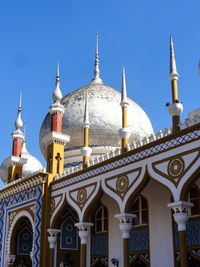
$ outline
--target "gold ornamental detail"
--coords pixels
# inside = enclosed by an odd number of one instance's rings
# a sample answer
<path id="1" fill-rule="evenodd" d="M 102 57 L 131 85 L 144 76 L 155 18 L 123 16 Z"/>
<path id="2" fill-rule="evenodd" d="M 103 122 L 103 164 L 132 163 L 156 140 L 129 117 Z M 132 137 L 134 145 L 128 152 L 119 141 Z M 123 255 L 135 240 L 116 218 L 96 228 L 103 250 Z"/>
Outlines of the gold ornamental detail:
<path id="1" fill-rule="evenodd" d="M 117 180 L 116 183 L 116 187 L 117 191 L 120 195 L 121 196 L 123 197 L 126 193 L 128 191 L 129 185 L 129 180 L 127 175 L 122 175 L 124 176 L 120 176 Z"/>
<path id="2" fill-rule="evenodd" d="M 80 190 L 77 195 L 77 201 L 80 206 L 82 206 L 86 203 L 87 199 L 87 192 L 85 188 L 84 188 Z"/>
<path id="3" fill-rule="evenodd" d="M 169 161 L 168 166 L 168 174 L 174 179 L 176 179 L 183 175 L 185 168 L 184 160 L 180 157 L 181 158 L 176 158 Z"/>

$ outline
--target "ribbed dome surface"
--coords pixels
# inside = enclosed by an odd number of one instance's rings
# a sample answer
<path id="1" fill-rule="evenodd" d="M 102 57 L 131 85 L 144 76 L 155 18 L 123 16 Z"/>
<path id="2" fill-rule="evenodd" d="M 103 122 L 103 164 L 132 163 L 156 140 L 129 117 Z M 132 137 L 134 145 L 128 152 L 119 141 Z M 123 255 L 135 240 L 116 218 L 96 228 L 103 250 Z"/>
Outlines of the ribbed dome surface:
<path id="1" fill-rule="evenodd" d="M 121 94 L 116 90 L 104 84 L 98 84 L 92 83 L 87 86 L 83 87 L 64 97 L 62 103 L 65 108 L 63 119 L 63 132 L 66 134 L 71 136 L 71 141 L 66 145 L 66 150 L 72 150 L 83 146 L 83 123 L 85 99 L 84 98 L 87 91 L 89 108 L 90 128 L 90 136 L 89 140 L 90 146 L 110 146 L 117 147 L 121 145 L 121 141 L 118 134 L 118 131 L 121 127 L 121 122 L 122 118 L 120 102 L 121 100 Z M 151 134 L 153 131 L 151 123 L 148 117 L 141 107 L 130 99 L 128 99 L 129 104 L 128 109 L 128 123 L 131 133 L 130 142 L 137 141 L 143 137 Z M 50 126 L 51 122 L 49 113 L 44 120 L 40 131 L 40 144 L 43 155 L 45 150 L 45 144 L 41 143 L 42 138 L 50 131 Z"/>

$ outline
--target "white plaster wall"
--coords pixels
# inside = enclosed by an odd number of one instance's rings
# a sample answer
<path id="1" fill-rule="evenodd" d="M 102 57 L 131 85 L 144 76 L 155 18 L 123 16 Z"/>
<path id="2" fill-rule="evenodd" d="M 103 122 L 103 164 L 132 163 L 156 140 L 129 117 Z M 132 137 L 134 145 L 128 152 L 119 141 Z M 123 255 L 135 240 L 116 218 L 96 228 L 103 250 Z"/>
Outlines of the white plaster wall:
<path id="1" fill-rule="evenodd" d="M 163 186 L 154 181 L 151 180 L 145 189 L 143 190 L 142 195 L 148 199 L 149 211 L 149 221 L 150 251 L 150 255 L 151 267 L 174 267 L 173 243 L 172 230 L 171 212 L 167 205 L 171 200 L 171 195 L 169 191 Z"/>
<path id="2" fill-rule="evenodd" d="M 107 207 L 109 216 L 109 265 L 107 266 L 111 267 L 115 267 L 114 266 L 111 262 L 111 258 L 115 258 L 119 260 L 119 267 L 122 267 L 123 262 L 123 245 L 121 233 L 119 229 L 119 226 L 118 221 L 114 216 L 119 213 L 119 209 L 116 203 L 113 199 L 106 195 L 104 195 L 102 199 L 102 203 Z"/>

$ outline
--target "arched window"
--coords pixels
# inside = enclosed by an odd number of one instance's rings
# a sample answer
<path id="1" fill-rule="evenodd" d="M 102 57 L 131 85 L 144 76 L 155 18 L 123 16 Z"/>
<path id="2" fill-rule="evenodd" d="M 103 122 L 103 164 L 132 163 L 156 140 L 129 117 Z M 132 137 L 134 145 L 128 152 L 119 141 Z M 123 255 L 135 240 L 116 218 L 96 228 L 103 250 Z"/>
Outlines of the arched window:
<path id="1" fill-rule="evenodd" d="M 77 250 L 78 248 L 78 233 L 77 228 L 75 225 L 75 223 L 76 221 L 71 213 L 68 213 L 66 218 L 64 220 L 61 225 L 61 230 L 60 247 L 62 249 L 70 249 Z"/>
<path id="2" fill-rule="evenodd" d="M 107 232 L 108 230 L 108 213 L 106 208 L 102 205 L 101 205 L 97 210 L 95 214 L 95 233 L 100 233 Z"/>
<path id="3" fill-rule="evenodd" d="M 133 215 L 134 213 L 137 217 L 133 220 L 133 226 L 143 225 L 148 224 L 148 204 L 146 199 L 142 196 L 138 196 L 138 197 L 133 204 L 132 209 Z"/>
<path id="4" fill-rule="evenodd" d="M 191 207 L 190 212 L 190 216 L 200 215 L 200 193 L 198 187 L 196 185 L 192 185 L 188 193 L 188 201 L 192 203 L 193 203 L 193 207 Z"/>

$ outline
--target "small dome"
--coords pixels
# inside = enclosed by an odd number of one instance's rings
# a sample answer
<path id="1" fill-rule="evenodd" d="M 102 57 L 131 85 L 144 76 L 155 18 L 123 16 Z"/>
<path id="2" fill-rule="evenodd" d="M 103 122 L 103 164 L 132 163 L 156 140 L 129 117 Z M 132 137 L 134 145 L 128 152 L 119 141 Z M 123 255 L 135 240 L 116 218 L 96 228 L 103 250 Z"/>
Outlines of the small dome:
<path id="1" fill-rule="evenodd" d="M 61 102 L 64 105 L 65 109 L 63 117 L 63 133 L 71 136 L 70 142 L 65 145 L 65 166 L 70 160 L 71 162 L 75 159 L 72 155 L 72 151 L 79 150 L 83 145 L 83 124 L 85 101 L 85 96 L 87 93 L 88 99 L 88 104 L 90 124 L 90 128 L 89 143 L 92 148 L 93 146 L 93 152 L 98 147 L 106 147 L 115 148 L 121 146 L 121 141 L 118 132 L 121 127 L 122 116 L 120 103 L 121 101 L 121 93 L 107 85 L 100 83 L 90 83 L 90 84 L 79 89 L 64 97 Z M 130 99 L 128 99 L 129 106 L 128 107 L 128 125 L 131 131 L 130 143 L 138 140 L 153 133 L 153 129 L 149 118 L 141 107 Z M 40 131 L 40 144 L 41 150 L 44 156 L 46 151 L 46 144 L 42 143 L 42 138 L 51 131 L 51 115 L 48 113 L 42 124 Z"/>
<path id="2" fill-rule="evenodd" d="M 27 161 L 23 166 L 22 171 L 22 176 L 23 178 L 28 176 L 34 173 L 34 172 L 42 170 L 43 168 L 42 164 L 33 156 L 27 151 L 25 141 L 23 144 L 21 157 L 28 160 Z M 10 161 L 10 157 L 9 157 L 5 159 L 1 165 L 0 170 L 0 176 L 3 181 L 6 182 L 8 181 L 8 165 Z"/>

